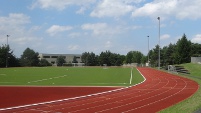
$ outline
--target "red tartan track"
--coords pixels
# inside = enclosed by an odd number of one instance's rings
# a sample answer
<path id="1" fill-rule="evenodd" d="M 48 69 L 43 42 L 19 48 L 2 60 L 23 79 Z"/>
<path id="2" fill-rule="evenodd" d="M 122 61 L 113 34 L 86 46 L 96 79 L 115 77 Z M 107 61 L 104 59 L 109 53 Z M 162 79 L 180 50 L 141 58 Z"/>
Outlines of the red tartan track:
<path id="1" fill-rule="evenodd" d="M 197 91 L 199 87 L 197 83 L 191 80 L 160 71 L 149 68 L 137 68 L 146 79 L 143 83 L 138 85 L 127 88 L 122 88 L 117 90 L 101 93 L 79 97 L 71 98 L 77 96 L 85 95 L 91 93 L 95 93 L 114 89 L 116 88 L 84 87 L 37 87 L 24 87 L 21 91 L 13 92 L 14 88 L 19 90 L 19 87 L 0 87 L 0 113 L 8 113 L 12 112 L 19 113 L 68 113 L 66 112 L 75 113 L 122 113 L 120 112 L 129 113 L 152 113 L 157 112 L 161 110 L 179 102 L 189 97 Z M 28 95 L 25 96 L 19 95 L 19 92 L 23 92 Z M 40 103 L 38 104 L 31 104 L 33 103 Z M 59 100 L 54 102 L 53 100 Z M 16 105 L 18 107 L 12 107 Z M 53 101 L 51 102 L 46 102 L 48 101 Z M 42 102 L 47 101 L 44 103 Z"/>

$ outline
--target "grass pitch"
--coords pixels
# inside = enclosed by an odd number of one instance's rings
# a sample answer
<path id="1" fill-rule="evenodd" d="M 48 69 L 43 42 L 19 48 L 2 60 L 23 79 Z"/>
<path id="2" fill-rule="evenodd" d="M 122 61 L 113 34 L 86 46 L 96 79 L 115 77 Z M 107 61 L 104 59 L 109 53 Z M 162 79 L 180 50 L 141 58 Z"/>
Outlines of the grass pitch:
<path id="1" fill-rule="evenodd" d="M 28 67 L 26 68 L 1 68 L 0 71 L 0 85 L 22 85 L 27 86 L 25 85 L 38 86 L 129 86 L 143 81 L 144 79 L 143 78 L 134 67 L 132 71 L 132 69 L 130 68 L 118 68 L 120 67 L 103 69 L 102 67 Z M 131 71 L 133 76 L 131 78 Z M 132 81 L 131 83 L 130 85 L 130 81 Z"/>

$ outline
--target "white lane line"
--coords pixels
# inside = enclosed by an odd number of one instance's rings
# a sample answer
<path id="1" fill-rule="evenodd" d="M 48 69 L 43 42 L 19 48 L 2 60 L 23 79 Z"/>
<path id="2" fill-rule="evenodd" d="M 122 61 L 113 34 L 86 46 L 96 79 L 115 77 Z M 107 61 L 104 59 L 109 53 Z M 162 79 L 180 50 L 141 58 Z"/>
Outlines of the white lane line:
<path id="1" fill-rule="evenodd" d="M 125 99 L 125 98 L 121 100 L 115 101 L 111 103 L 108 103 L 99 105 L 97 104 L 98 106 L 95 106 L 87 108 L 74 111 L 71 112 L 78 112 L 89 109 L 93 109 L 99 107 L 105 106 L 113 104 L 120 102 L 126 101 L 126 100 L 130 100 L 134 98 L 142 96 L 156 91 L 157 90 L 153 90 L 153 91 L 148 92 L 144 94 L 138 95 L 133 97 L 133 92 L 128 92 L 124 91 L 120 93 L 126 92 L 127 93 L 120 96 L 116 97 L 118 96 L 115 96 L 117 94 L 111 94 L 113 95 L 114 95 L 113 98 L 111 98 L 111 96 L 110 94 L 110 98 L 107 99 L 112 99 L 118 98 L 130 96 L 133 98 L 127 98 Z M 106 101 L 103 99 L 100 100 L 92 99 L 95 100 L 89 103 L 84 101 L 81 102 L 85 104 L 79 104 L 71 106 L 71 104 L 69 107 L 69 103 L 61 104 L 55 106 L 68 106 L 68 107 L 56 109 L 54 109 L 54 111 L 58 111 L 61 110 L 74 108 L 87 105 L 92 104 L 96 104 L 96 103 Z M 152 86 L 153 87 L 159 84 L 159 83 Z M 107 96 L 104 96 L 104 98 L 107 98 Z M 167 85 L 166 83 L 165 87 Z M 140 88 L 139 90 L 141 90 Z M 100 96 L 99 98 L 101 98 Z M 75 103 L 74 101 L 73 103 Z"/>
<path id="2" fill-rule="evenodd" d="M 126 89 L 131 87 L 136 86 L 140 84 L 141 84 L 146 81 L 146 79 L 137 68 L 136 68 L 141 75 L 143 76 L 144 80 L 141 82 L 137 84 L 123 88 L 112 90 L 99 93 L 92 94 L 88 95 L 81 96 L 72 98 L 69 98 L 58 100 L 45 102 L 32 104 L 25 105 L 12 107 L 5 108 L 1 108 L 0 111 L 2 111 L 16 109 L 22 108 L 35 106 L 49 104 L 59 102 L 70 100 L 73 100 L 83 98 L 94 96 L 99 95 L 105 94 L 118 91 Z"/>
<path id="3" fill-rule="evenodd" d="M 167 99 L 174 96 L 175 95 L 179 94 L 181 92 L 185 89 L 187 85 L 185 81 L 184 80 L 185 84 L 185 85 L 182 89 L 175 93 L 171 95 L 156 101 L 149 103 L 139 107 L 133 109 L 127 110 L 129 111 L 124 111 L 123 113 L 129 112 L 142 108 L 156 103 Z M 177 85 L 177 84 L 176 83 L 176 85 Z M 176 87 L 176 86 L 175 85 L 175 87 Z"/>
<path id="4" fill-rule="evenodd" d="M 150 92 L 148 92 L 144 94 L 136 96 L 129 98 L 124 99 L 115 101 L 110 103 L 108 103 L 101 105 L 91 107 L 87 108 L 74 111 L 70 112 L 72 113 L 77 112 L 81 112 L 82 111 L 83 113 L 84 110 L 97 108 L 100 107 L 109 105 L 114 104 L 118 102 L 121 102 L 133 99 L 134 98 L 142 96 L 156 91 L 159 91 L 161 89 L 158 89 L 154 90 Z M 116 109 L 127 106 L 127 105 L 134 104 L 145 100 L 158 96 L 156 95 L 160 95 L 164 93 L 169 91 L 170 90 L 172 89 L 170 89 L 168 90 L 166 91 L 150 97 L 137 101 L 133 101 L 135 102 L 125 104 L 111 108 L 107 109 L 105 109 L 101 111 L 96 112 L 96 113 L 103 112 L 110 110 Z M 159 84 L 160 83 L 162 82 L 159 82 L 159 83 L 153 86 L 151 87 L 153 87 Z M 169 81 L 168 81 L 166 85 L 164 86 L 168 85 Z M 127 94 L 126 96 L 128 96 Z M 84 103 L 83 105 L 85 105 Z"/>

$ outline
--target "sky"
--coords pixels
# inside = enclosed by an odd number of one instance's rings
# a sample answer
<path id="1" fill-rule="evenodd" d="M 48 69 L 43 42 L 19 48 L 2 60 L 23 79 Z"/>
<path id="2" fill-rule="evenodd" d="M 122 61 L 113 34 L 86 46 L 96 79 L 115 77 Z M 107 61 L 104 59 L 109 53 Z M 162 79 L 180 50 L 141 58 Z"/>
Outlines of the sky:
<path id="1" fill-rule="evenodd" d="M 7 43 L 7 35 L 9 35 L 8 39 L 8 43 L 15 56 L 19 58 L 22 55 L 24 50 L 28 47 L 39 53 L 72 54 L 81 54 L 84 52 L 92 52 L 98 55 L 103 51 L 109 50 L 111 52 L 125 55 L 130 51 L 140 51 L 146 56 L 148 52 L 148 41 L 149 43 L 149 49 L 154 48 L 159 42 L 159 22 L 160 24 L 160 47 L 167 46 L 171 43 L 176 43 L 185 33 L 189 41 L 190 40 L 195 43 L 201 43 L 201 0 L 121 0 L 0 0 L 0 44 L 1 46 Z M 156 18 L 160 17 L 160 21 Z M 147 40 L 149 35 L 149 41 Z"/>

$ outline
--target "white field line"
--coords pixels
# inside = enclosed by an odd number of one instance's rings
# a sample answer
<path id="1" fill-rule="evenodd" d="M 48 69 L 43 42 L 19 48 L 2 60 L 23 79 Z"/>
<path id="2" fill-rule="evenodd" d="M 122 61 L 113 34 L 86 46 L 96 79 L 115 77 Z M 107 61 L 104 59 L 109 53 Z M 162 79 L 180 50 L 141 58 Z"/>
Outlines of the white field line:
<path id="1" fill-rule="evenodd" d="M 126 89 L 131 87 L 136 86 L 140 84 L 141 84 L 146 81 L 146 77 L 145 79 L 144 75 L 141 74 L 141 72 L 136 68 L 140 74 L 143 76 L 144 79 L 145 80 L 137 84 L 130 86 L 126 87 L 113 90 L 107 91 L 104 92 L 91 94 L 77 97 L 62 99 L 53 101 L 45 102 L 38 103 L 25 105 L 21 106 L 18 106 L 6 108 L 1 108 L 0 111 L 2 111 L 16 109 L 28 107 L 42 105 L 54 103 L 59 102 L 70 100 L 73 100 L 83 98 L 94 96 L 99 95 L 105 94 L 118 91 Z"/>
<path id="2" fill-rule="evenodd" d="M 68 76 L 66 75 L 62 75 L 64 76 L 59 76 L 50 78 L 38 80 L 27 82 L 29 83 L 38 82 L 47 81 L 48 80 L 61 78 Z"/>
<path id="3" fill-rule="evenodd" d="M 5 76 L 7 75 L 5 74 L 0 74 L 0 75 Z"/>
<path id="4" fill-rule="evenodd" d="M 0 82 L 1 83 L 18 83 L 16 82 Z"/>
<path id="5" fill-rule="evenodd" d="M 131 72 L 130 81 L 130 85 L 132 82 L 133 70 L 133 68 L 131 68 Z"/>
<path id="6" fill-rule="evenodd" d="M 102 85 L 109 84 L 124 84 L 124 85 L 129 83 L 85 83 L 88 84 L 104 84 Z M 99 87 L 99 86 L 98 85 L 98 87 Z"/>

